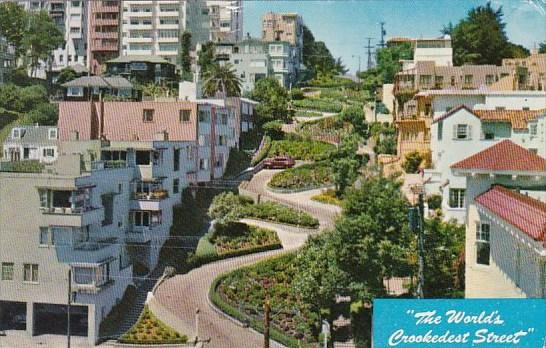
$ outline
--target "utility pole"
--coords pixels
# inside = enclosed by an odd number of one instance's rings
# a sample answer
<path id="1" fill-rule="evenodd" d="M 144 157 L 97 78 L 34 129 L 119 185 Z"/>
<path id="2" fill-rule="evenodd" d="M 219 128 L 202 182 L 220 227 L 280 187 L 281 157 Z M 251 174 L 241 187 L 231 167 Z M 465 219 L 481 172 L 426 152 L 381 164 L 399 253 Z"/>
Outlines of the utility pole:
<path id="1" fill-rule="evenodd" d="M 420 300 L 424 298 L 424 193 L 420 192 L 418 197 L 418 201 L 417 205 L 409 207 L 408 216 L 410 230 L 418 235 L 418 273 L 417 296 Z"/>
<path id="2" fill-rule="evenodd" d="M 381 27 L 381 35 L 380 43 L 377 45 L 381 48 L 383 48 L 386 46 L 385 41 L 386 31 L 384 28 L 384 27 L 386 23 L 385 21 L 382 21 L 379 23 Z"/>
<path id="3" fill-rule="evenodd" d="M 369 70 L 374 67 L 373 66 L 372 51 L 373 46 L 371 44 L 372 37 L 367 37 L 368 43 L 365 47 L 367 50 L 367 55 L 368 59 L 367 64 L 367 69 Z"/>
<path id="4" fill-rule="evenodd" d="M 67 316 L 67 348 L 71 348 L 71 327 L 70 323 L 71 315 L 72 293 L 72 288 L 71 283 L 72 273 L 71 268 L 69 268 L 68 273 L 68 295 Z"/>
<path id="5" fill-rule="evenodd" d="M 419 250 L 419 273 L 418 296 L 419 300 L 424 298 L 424 193 L 421 191 L 419 194 L 418 204 L 419 214 L 419 232 L 418 236 Z"/>
<path id="6" fill-rule="evenodd" d="M 263 286 L 265 291 L 264 314 L 264 343 L 263 348 L 270 348 L 270 314 L 271 306 L 269 294 L 269 282 L 266 278 L 263 282 Z"/>

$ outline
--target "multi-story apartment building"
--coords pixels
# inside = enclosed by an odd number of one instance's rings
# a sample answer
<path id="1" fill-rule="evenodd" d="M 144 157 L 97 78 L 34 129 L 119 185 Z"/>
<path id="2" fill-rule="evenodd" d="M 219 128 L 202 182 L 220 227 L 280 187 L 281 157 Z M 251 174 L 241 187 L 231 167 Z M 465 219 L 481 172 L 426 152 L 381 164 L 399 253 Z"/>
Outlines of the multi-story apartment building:
<path id="1" fill-rule="evenodd" d="M 546 237 L 545 233 L 546 221 L 546 159 L 509 141 L 505 140 L 452 165 L 453 173 L 466 179 L 467 192 L 465 208 L 466 212 L 465 279 L 465 298 L 500 298 L 504 297 L 519 298 L 546 298 Z"/>
<path id="2" fill-rule="evenodd" d="M 89 5 L 88 34 L 87 54 L 89 62 L 89 69 L 94 74 L 101 74 L 104 70 L 104 63 L 108 60 L 115 58 L 119 55 L 120 37 L 119 38 L 120 28 L 120 21 L 121 9 L 119 0 L 101 0 L 97 1 L 91 1 Z"/>
<path id="3" fill-rule="evenodd" d="M 132 282 L 133 266 L 151 271 L 157 264 L 161 248 L 168 238 L 173 220 L 172 207 L 180 201 L 182 190 L 192 184 L 209 181 L 223 175 L 231 147 L 237 146 L 235 111 L 222 100 L 205 101 L 139 102 L 61 102 L 59 106 L 59 157 L 41 173 L 0 173 L 0 218 L 16 222 L 0 228 L 0 261 L 2 268 L 0 283 L 0 305 L 5 312 L 26 317 L 26 328 L 29 335 L 47 333 L 52 327 L 39 324 L 65 310 L 69 281 L 73 290 L 73 314 L 76 321 L 75 330 L 86 331 L 91 346 L 99 339 L 99 325 Z M 18 196 L 15 203 L 11 198 L 12 194 Z M 31 218 L 18 218 L 29 213 Z"/>
<path id="4" fill-rule="evenodd" d="M 52 59 L 50 63 L 52 71 L 57 72 L 67 67 L 72 66 L 88 67 L 88 17 L 90 4 L 95 2 L 76 0 L 74 1 L 51 1 L 49 8 L 50 14 L 58 24 L 60 29 L 64 32 L 64 36 L 65 42 L 63 46 L 54 50 Z"/>
<path id="5" fill-rule="evenodd" d="M 162 0 L 151 2 L 146 2 L 131 0 L 122 0 L 122 55 L 145 55 L 160 56 L 176 64 L 180 47 L 180 36 L 185 31 L 192 33 L 192 43 L 194 47 L 199 43 L 210 41 L 216 42 L 225 40 L 238 41 L 242 36 L 242 0 L 231 1 L 193 0 L 182 1 Z"/>
<path id="6" fill-rule="evenodd" d="M 235 69 L 237 75 L 241 80 L 242 92 L 249 92 L 254 88 L 254 84 L 261 79 L 272 75 L 271 59 L 268 53 L 268 45 L 260 40 L 248 38 L 238 43 L 226 42 L 218 43 L 215 48 L 216 58 L 217 62 L 221 65 L 228 63 Z"/>
<path id="7" fill-rule="evenodd" d="M 168 60 L 172 63 L 176 64 L 180 45 L 179 36 L 185 30 L 186 16 L 186 2 L 166 0 L 144 2 L 124 0 L 122 3 L 122 46 L 121 55 L 146 55 L 159 56 Z"/>
<path id="8" fill-rule="evenodd" d="M 58 153 L 57 145 L 58 139 L 58 128 L 51 126 L 43 126 L 34 125 L 30 126 L 17 126 L 13 128 L 3 144 L 3 159 L 13 162 L 28 160 L 37 160 L 43 163 L 49 163 L 53 162 L 57 159 Z"/>
<path id="9" fill-rule="evenodd" d="M 0 85 L 4 84 L 7 79 L 7 77 L 10 72 L 15 66 L 15 56 L 13 48 L 6 42 L 5 38 L 0 37 Z"/>
<path id="10" fill-rule="evenodd" d="M 269 53 L 274 60 L 273 65 L 275 72 L 275 76 L 279 81 L 284 80 L 288 77 L 289 81 L 282 82 L 284 86 L 289 87 L 290 83 L 294 84 L 299 77 L 299 73 L 303 68 L 302 64 L 303 60 L 303 20 L 301 16 L 295 13 L 278 13 L 268 12 L 262 18 L 262 40 L 271 44 L 268 48 Z"/>
<path id="11" fill-rule="evenodd" d="M 48 333 L 52 328 L 66 327 L 66 309 L 68 296 L 72 299 L 72 325 L 74 330 L 86 331 L 91 347 L 98 341 L 100 323 L 122 297 L 127 286 L 132 283 L 132 269 L 125 246 L 125 230 L 129 224 L 131 168 L 106 169 L 96 166 L 88 169 L 81 167 L 81 155 L 63 155 L 43 173 L 14 173 L 0 172 L 0 218 L 11 223 L 0 226 L 0 305 L 5 315 L 22 318 L 29 335 Z"/>
<path id="12" fill-rule="evenodd" d="M 208 13 L 208 25 L 209 36 L 208 41 L 217 42 L 237 42 L 243 39 L 243 0 L 223 1 L 225 0 L 207 0 L 205 1 Z M 206 27 L 207 23 L 201 23 L 201 27 Z M 190 31 L 194 28 L 189 27 Z"/>

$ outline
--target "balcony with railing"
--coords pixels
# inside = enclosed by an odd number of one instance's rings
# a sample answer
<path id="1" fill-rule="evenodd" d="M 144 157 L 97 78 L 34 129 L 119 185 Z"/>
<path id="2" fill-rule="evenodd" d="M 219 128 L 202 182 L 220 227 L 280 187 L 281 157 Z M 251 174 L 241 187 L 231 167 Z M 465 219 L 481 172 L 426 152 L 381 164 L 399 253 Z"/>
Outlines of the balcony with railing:
<path id="1" fill-rule="evenodd" d="M 162 227 L 162 215 L 161 211 L 131 210 L 129 215 L 130 219 L 130 224 L 128 229 L 126 232 L 126 238 L 128 242 L 139 243 L 143 243 L 149 241 L 154 234 L 157 234 Z"/>
<path id="2" fill-rule="evenodd" d="M 71 265 L 72 269 L 72 288 L 76 291 L 80 293 L 95 294 L 114 284 L 114 280 L 111 276 L 111 272 L 110 267 L 115 258 L 111 257 L 94 263 L 74 263 Z"/>
<path id="3" fill-rule="evenodd" d="M 94 207 L 91 203 L 91 187 L 75 189 L 74 191 L 69 189 L 65 190 L 44 188 L 39 189 L 40 201 L 40 209 L 43 215 L 42 220 L 46 225 L 55 226 L 86 226 L 95 223 L 101 222 L 104 218 L 104 209 L 101 207 Z"/>

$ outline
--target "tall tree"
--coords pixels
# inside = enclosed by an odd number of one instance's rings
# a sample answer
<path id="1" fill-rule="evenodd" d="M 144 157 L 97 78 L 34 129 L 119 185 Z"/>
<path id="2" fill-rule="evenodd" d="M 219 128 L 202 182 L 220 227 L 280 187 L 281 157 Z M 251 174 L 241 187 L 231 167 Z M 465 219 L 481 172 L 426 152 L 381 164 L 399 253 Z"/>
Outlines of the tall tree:
<path id="1" fill-rule="evenodd" d="M 485 6 L 478 6 L 470 10 L 465 18 L 455 25 L 450 24 L 443 28 L 443 33 L 451 35 L 453 48 L 454 49 L 453 58 L 455 65 L 461 65 L 466 63 L 475 64 L 500 64 L 503 58 L 518 56 L 522 54 L 522 50 L 513 46 L 508 40 L 505 30 L 502 7 L 494 9 L 489 1 Z"/>
<path id="2" fill-rule="evenodd" d="M 0 3 L 0 36 L 4 37 L 10 45 L 11 44 L 15 48 L 16 58 L 20 57 L 24 52 L 23 40 L 25 38 L 27 22 L 27 14 L 23 7 L 14 2 L 9 1 Z"/>
<path id="3" fill-rule="evenodd" d="M 213 97 L 218 92 L 222 93 L 226 96 L 240 96 L 241 90 L 241 81 L 232 66 L 230 65 L 221 66 L 217 64 L 211 64 L 204 74 L 204 82 L 203 91 L 206 96 Z"/>
<path id="4" fill-rule="evenodd" d="M 29 20 L 28 30 L 25 34 L 23 42 L 30 62 L 29 66 L 32 70 L 33 76 L 41 61 L 47 61 L 52 51 L 64 42 L 64 37 L 62 33 L 51 19 L 46 11 L 39 11 L 41 12 L 31 14 Z"/>
<path id="5" fill-rule="evenodd" d="M 256 123 L 260 126 L 269 121 L 277 120 L 288 121 L 291 117 L 288 108 L 288 104 L 289 100 L 287 91 L 280 85 L 278 81 L 271 77 L 261 79 L 256 83 L 251 94 L 251 98 L 259 102 L 256 110 L 259 118 Z"/>
<path id="6" fill-rule="evenodd" d="M 543 42 L 539 44 L 538 54 L 539 53 L 543 54 L 546 53 L 546 42 Z"/>
<path id="7" fill-rule="evenodd" d="M 181 37 L 181 46 L 179 59 L 179 63 L 181 70 L 182 79 L 186 81 L 192 81 L 193 79 L 191 71 L 191 58 L 190 54 L 191 48 L 191 39 L 192 37 L 190 32 L 184 31 Z"/>
<path id="8" fill-rule="evenodd" d="M 200 67 L 202 76 L 206 71 L 207 71 L 209 67 L 215 63 L 215 46 L 213 42 L 209 41 L 202 45 L 200 50 L 198 54 L 198 64 Z"/>
<path id="9" fill-rule="evenodd" d="M 303 62 L 306 67 L 311 73 L 311 78 L 314 78 L 319 72 L 322 74 L 333 74 L 336 70 L 336 61 L 324 42 L 320 41 L 316 41 L 310 29 L 304 25 L 303 28 L 303 47 L 302 52 L 303 58 Z"/>

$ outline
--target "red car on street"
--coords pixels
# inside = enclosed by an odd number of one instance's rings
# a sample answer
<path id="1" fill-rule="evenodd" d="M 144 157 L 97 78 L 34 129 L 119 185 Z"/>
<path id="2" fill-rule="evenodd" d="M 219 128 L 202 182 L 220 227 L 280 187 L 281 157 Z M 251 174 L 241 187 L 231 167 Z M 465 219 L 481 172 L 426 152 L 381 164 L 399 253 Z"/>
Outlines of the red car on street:
<path id="1" fill-rule="evenodd" d="M 295 161 L 292 157 L 288 156 L 275 156 L 277 157 L 269 158 L 264 160 L 264 168 L 269 169 L 284 169 L 291 168 L 295 165 Z"/>

